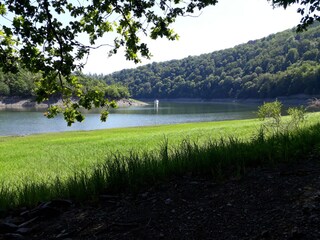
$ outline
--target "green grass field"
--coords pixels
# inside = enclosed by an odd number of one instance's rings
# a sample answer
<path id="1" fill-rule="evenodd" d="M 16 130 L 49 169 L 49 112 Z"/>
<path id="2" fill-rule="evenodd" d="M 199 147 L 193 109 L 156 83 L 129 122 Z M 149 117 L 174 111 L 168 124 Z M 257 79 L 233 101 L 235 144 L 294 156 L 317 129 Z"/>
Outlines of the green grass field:
<path id="1" fill-rule="evenodd" d="M 141 178 L 142 183 L 148 177 L 167 175 L 171 171 L 178 172 L 182 169 L 188 169 L 186 158 L 190 158 L 192 168 L 196 169 L 198 162 L 212 167 L 215 163 L 211 161 L 212 157 L 218 161 L 226 159 L 234 164 L 240 156 L 232 154 L 240 149 L 240 155 L 252 154 L 245 159 L 253 157 L 253 161 L 261 161 L 255 157 L 262 151 L 269 149 L 268 141 L 255 150 L 255 141 L 250 141 L 257 134 L 262 122 L 256 119 L 247 120 L 195 123 L 132 128 L 46 134 L 33 135 L 20 137 L 0 137 L 0 180 L 2 188 L 0 194 L 4 202 L 2 206 L 8 206 L 14 199 L 17 204 L 35 203 L 41 199 L 46 199 L 45 195 L 49 196 L 72 196 L 76 193 L 70 193 L 70 189 L 74 191 L 84 186 L 78 194 L 85 194 L 88 190 L 92 181 L 88 180 L 95 166 L 108 163 L 109 159 L 116 159 L 109 156 L 120 153 L 120 163 L 104 167 L 94 172 L 95 176 L 93 181 L 95 186 L 100 185 L 99 181 L 115 181 L 114 185 L 121 186 L 121 181 L 125 185 L 134 178 Z M 317 123 L 320 116 L 320 113 L 312 113 L 307 116 L 307 125 Z M 208 145 L 208 140 L 230 139 L 231 136 L 237 141 L 226 146 L 222 141 L 217 145 L 213 141 Z M 173 161 L 167 162 L 166 146 L 173 149 Z M 184 139 L 189 139 L 192 144 L 180 145 Z M 64 181 L 68 181 L 67 187 L 55 185 Z M 85 175 L 76 179 L 74 174 L 83 172 Z M 307 134 L 301 139 L 294 142 L 304 141 L 309 138 Z M 237 140 L 251 143 L 247 147 Z M 15 193 L 16 186 L 21 190 Z M 136 161 L 145 161 L 142 165 Z M 93 187 L 93 192 L 100 188 Z M 18 196 L 25 199 L 16 200 Z M 128 161 L 123 157 L 130 156 Z M 56 192 L 50 194 L 51 189 Z M 137 153 L 142 155 L 136 158 Z M 314 139 L 316 143 L 318 134 Z M 192 145 L 195 141 L 197 146 Z M 285 138 L 282 142 L 286 142 Z"/>
<path id="2" fill-rule="evenodd" d="M 207 140 L 210 138 L 217 139 L 226 136 L 235 136 L 246 138 L 252 135 L 257 129 L 260 123 L 257 119 L 249 120 L 214 122 L 194 123 L 131 128 L 99 130 L 93 131 L 71 132 L 43 134 L 18 137 L 0 137 L 0 182 L 14 184 L 28 180 L 45 181 L 49 181 L 57 176 L 65 178 L 76 171 L 86 169 L 98 163 L 104 162 L 109 154 L 118 152 L 125 154 L 131 151 L 149 151 L 155 149 L 159 149 L 159 145 L 167 138 L 171 146 L 179 143 L 184 139 L 189 138 L 199 142 Z"/>

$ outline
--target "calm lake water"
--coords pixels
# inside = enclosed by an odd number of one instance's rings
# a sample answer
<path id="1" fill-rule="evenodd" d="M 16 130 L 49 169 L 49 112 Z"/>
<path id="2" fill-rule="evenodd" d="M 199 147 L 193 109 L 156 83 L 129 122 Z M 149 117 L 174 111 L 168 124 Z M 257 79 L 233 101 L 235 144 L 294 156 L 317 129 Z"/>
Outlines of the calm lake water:
<path id="1" fill-rule="evenodd" d="M 227 102 L 173 102 L 160 102 L 157 110 L 154 106 L 152 102 L 149 106 L 121 108 L 112 111 L 106 123 L 100 122 L 99 113 L 92 113 L 86 114 L 86 120 L 82 123 L 76 123 L 69 127 L 60 115 L 54 119 L 48 119 L 43 116 L 43 111 L 36 111 L 35 109 L 15 110 L 0 110 L 0 136 L 17 135 L 25 135 L 38 133 L 67 131 L 80 130 L 89 130 L 111 128 L 116 128 L 165 124 L 169 124 L 193 122 L 216 121 L 238 119 L 246 119 L 255 117 L 258 106 L 262 104 Z"/>

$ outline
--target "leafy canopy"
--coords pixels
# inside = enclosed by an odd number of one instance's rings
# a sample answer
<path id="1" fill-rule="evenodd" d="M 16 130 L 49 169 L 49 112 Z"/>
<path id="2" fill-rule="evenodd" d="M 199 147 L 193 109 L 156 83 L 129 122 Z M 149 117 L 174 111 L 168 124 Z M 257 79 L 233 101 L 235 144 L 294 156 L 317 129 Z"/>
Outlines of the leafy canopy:
<path id="1" fill-rule="evenodd" d="M 54 95 L 58 95 L 65 100 L 65 109 L 53 107 L 49 109 L 48 116 L 53 117 L 62 111 L 69 125 L 76 121 L 82 121 L 84 118 L 79 108 L 104 107 L 108 108 L 115 106 L 99 90 L 84 90 L 73 72 L 82 70 L 91 49 L 107 45 L 111 47 L 110 54 L 115 54 L 120 47 L 124 47 L 126 59 L 139 62 L 142 57 L 151 57 L 147 44 L 141 41 L 140 36 L 145 35 L 153 39 L 160 37 L 165 37 L 172 41 L 179 37 L 170 26 L 178 16 L 185 16 L 210 5 L 214 5 L 219 1 L 215 0 L 120 0 L 40 0 L 36 1 L 24 0 L 2 0 L 0 4 L 0 53 L 0 66 L 4 72 L 16 72 L 20 69 L 26 69 L 34 73 L 41 73 L 42 77 L 36 82 L 36 94 L 38 102 L 44 101 Z M 272 0 L 273 5 L 286 7 L 296 1 L 302 5 L 312 5 L 308 9 L 307 18 L 303 21 L 308 24 L 312 18 L 308 15 L 319 10 L 319 0 L 294 1 Z M 97 40 L 106 35 L 112 37 L 112 44 L 97 45 Z M 81 34 L 85 34 L 89 37 L 87 44 L 80 41 Z M 105 120 L 109 111 L 103 110 L 101 119 Z M 77 98 L 76 102 L 69 101 L 73 97 Z M 300 12 L 305 14 L 304 7 Z"/>
<path id="2" fill-rule="evenodd" d="M 37 83 L 36 95 L 39 102 L 46 100 L 51 96 L 59 94 L 65 101 L 66 106 L 63 110 L 57 107 L 50 108 L 47 115 L 52 117 L 62 111 L 69 125 L 76 121 L 83 121 L 83 116 L 79 107 L 89 108 L 94 107 L 107 107 L 113 106 L 98 90 L 90 91 L 84 91 L 76 78 L 72 73 L 81 70 L 91 49 L 107 45 L 111 47 L 110 54 L 116 53 L 120 47 L 124 47 L 126 59 L 139 62 L 142 57 L 151 57 L 147 45 L 140 40 L 139 36 L 143 34 L 155 39 L 159 37 L 165 37 L 173 41 L 179 37 L 170 27 L 177 17 L 192 13 L 209 5 L 214 5 L 217 0 L 192 0 L 188 2 L 177 0 L 172 1 L 164 0 L 157 1 L 153 0 L 127 0 L 123 1 L 111 0 L 85 0 L 81 1 L 65 0 L 41 0 L 37 1 L 21 0 L 5 0 L 0 3 L 1 26 L 0 31 L 0 67 L 6 72 L 17 72 L 20 67 L 35 73 L 42 72 L 42 77 Z M 111 44 L 97 45 L 97 40 L 107 34 L 114 37 Z M 88 44 L 81 42 L 79 36 L 84 33 L 88 36 Z M 70 97 L 75 97 L 79 100 L 75 103 L 70 102 Z M 102 114 L 102 120 L 106 119 L 107 113 L 105 110 Z"/>
<path id="3" fill-rule="evenodd" d="M 320 10 L 320 0 L 272 0 L 272 3 L 274 7 L 284 7 L 285 9 L 289 6 L 293 4 L 299 4 L 300 6 L 298 9 L 298 14 L 299 12 L 302 16 L 300 23 L 297 28 L 298 31 L 306 30 L 312 23 L 316 21 L 320 21 L 320 14 L 319 16 Z"/>

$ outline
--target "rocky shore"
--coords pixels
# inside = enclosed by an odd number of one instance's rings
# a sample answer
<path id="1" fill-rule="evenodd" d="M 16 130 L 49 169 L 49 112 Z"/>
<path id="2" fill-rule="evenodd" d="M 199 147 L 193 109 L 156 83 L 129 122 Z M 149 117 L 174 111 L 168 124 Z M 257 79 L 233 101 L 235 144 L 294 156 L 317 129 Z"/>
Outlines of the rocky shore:
<path id="1" fill-rule="evenodd" d="M 320 96 L 316 95 L 306 95 L 300 94 L 302 95 L 297 95 L 285 97 L 280 97 L 272 99 L 226 99 L 228 98 L 222 99 L 192 99 L 188 98 L 168 99 L 160 99 L 161 101 L 166 102 L 236 102 L 250 104 L 254 104 L 273 101 L 278 100 L 286 104 L 295 104 L 308 105 L 312 100 L 320 98 Z M 62 105 L 62 101 L 58 99 L 45 102 L 39 104 L 35 101 L 29 98 L 28 99 L 19 97 L 0 97 L 0 109 L 11 109 L 30 108 L 45 109 L 49 106 L 53 104 L 58 105 Z M 143 99 L 140 101 L 133 99 L 122 99 L 117 101 L 118 107 L 143 106 L 148 104 L 145 102 L 153 102 L 154 99 Z"/>
<path id="2" fill-rule="evenodd" d="M 58 99 L 44 102 L 42 103 L 38 103 L 32 99 L 28 98 L 14 97 L 5 97 L 1 98 L 0 96 L 0 109 L 15 109 L 28 108 L 45 109 L 49 107 L 51 105 L 62 105 L 62 101 Z M 122 99 L 117 101 L 118 108 L 119 107 L 142 106 L 147 105 L 147 103 L 140 101 L 132 99 Z"/>

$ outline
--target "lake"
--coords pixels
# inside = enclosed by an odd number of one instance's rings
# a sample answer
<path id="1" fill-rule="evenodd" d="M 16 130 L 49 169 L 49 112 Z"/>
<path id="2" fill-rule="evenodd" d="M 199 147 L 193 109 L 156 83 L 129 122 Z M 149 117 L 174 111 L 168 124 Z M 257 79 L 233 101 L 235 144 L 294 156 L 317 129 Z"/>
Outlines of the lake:
<path id="1" fill-rule="evenodd" d="M 260 104 L 256 103 L 219 102 L 172 102 L 160 101 L 158 108 L 152 103 L 146 106 L 137 107 L 119 108 L 112 111 L 108 118 L 107 122 L 100 122 L 99 112 L 93 112 L 86 114 L 86 118 L 84 122 L 74 124 L 69 128 L 61 115 L 53 119 L 48 119 L 43 116 L 43 111 L 38 111 L 34 109 L 12 110 L 0 110 L 0 136 L 19 135 L 26 135 L 40 133 L 79 130 L 90 130 L 110 128 L 118 128 L 138 126 L 144 126 L 164 124 L 169 124 L 193 122 L 216 121 L 239 119 L 246 119 L 256 117 L 256 112 Z"/>

